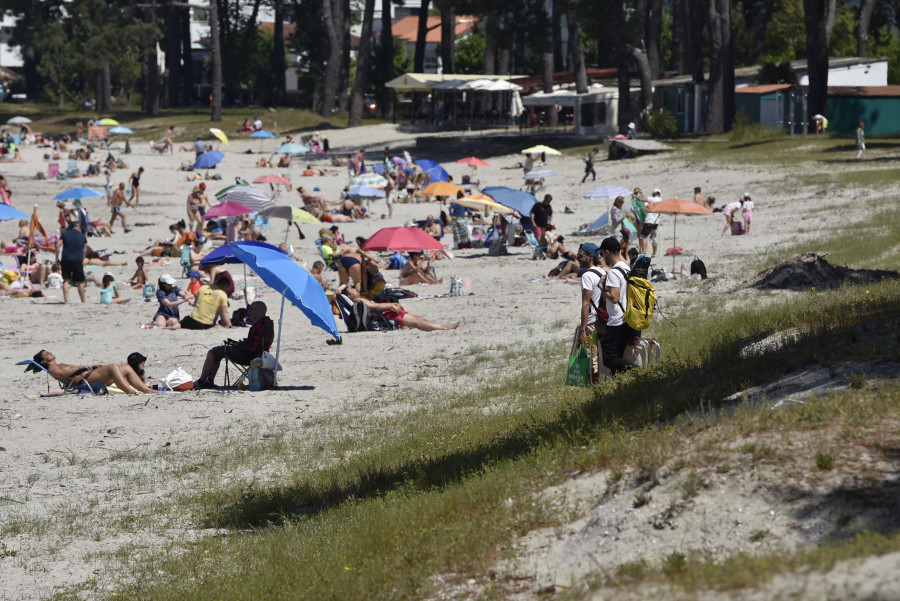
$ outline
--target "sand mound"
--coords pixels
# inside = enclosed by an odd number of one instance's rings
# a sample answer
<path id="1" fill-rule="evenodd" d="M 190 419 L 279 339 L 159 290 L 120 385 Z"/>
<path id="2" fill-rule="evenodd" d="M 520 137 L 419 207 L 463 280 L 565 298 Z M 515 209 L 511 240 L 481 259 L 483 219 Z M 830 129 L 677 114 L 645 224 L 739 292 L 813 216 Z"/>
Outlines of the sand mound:
<path id="1" fill-rule="evenodd" d="M 795 290 L 813 287 L 835 287 L 845 283 L 862 283 L 887 278 L 899 278 L 900 272 L 884 270 L 855 270 L 847 267 L 831 265 L 823 256 L 816 253 L 805 253 L 782 262 L 759 273 L 741 288 L 774 289 L 784 289 Z"/>

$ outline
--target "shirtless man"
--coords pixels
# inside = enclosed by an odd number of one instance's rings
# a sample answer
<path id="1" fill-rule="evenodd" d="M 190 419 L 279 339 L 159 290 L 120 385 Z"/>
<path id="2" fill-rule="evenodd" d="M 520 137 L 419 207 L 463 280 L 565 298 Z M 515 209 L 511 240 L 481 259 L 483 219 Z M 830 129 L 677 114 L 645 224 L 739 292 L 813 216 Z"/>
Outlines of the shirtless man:
<path id="1" fill-rule="evenodd" d="M 45 350 L 41 350 L 33 358 L 35 362 L 42 366 L 55 378 L 62 381 L 71 381 L 75 384 L 84 383 L 101 383 L 106 386 L 114 384 L 126 394 L 149 393 L 157 392 L 146 385 L 129 364 L 119 365 L 113 364 L 88 366 L 57 363 L 56 358 L 53 354 Z"/>
<path id="2" fill-rule="evenodd" d="M 122 211 L 122 203 L 126 204 L 130 207 L 134 208 L 134 207 L 125 196 L 125 183 L 121 182 L 118 187 L 113 193 L 110 202 L 112 211 L 110 221 L 110 233 L 112 233 L 112 227 L 114 226 L 116 218 L 120 218 L 124 232 L 128 234 L 131 230 L 127 227 L 125 217 Z"/>
<path id="3" fill-rule="evenodd" d="M 461 322 L 457 322 L 452 325 L 446 325 L 431 321 L 409 312 L 407 308 L 401 303 L 381 303 L 362 298 L 357 290 L 352 287 L 345 286 L 337 289 L 337 293 L 346 295 L 349 300 L 354 303 L 358 301 L 363 303 L 373 312 L 380 313 L 387 319 L 395 321 L 400 328 L 411 328 L 423 331 L 452 330 L 458 328 Z"/>

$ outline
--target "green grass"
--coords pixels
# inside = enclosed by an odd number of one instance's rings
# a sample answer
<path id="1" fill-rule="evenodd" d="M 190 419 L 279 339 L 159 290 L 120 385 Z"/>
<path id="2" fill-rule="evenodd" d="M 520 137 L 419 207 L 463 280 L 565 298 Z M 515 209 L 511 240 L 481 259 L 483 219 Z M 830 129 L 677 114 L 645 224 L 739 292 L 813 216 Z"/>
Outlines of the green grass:
<path id="1" fill-rule="evenodd" d="M 890 315 L 900 301 L 900 283 L 887 282 L 866 288 L 846 288 L 829 294 L 801 293 L 790 300 L 718 316 L 683 318 L 677 333 L 661 324 L 655 334 L 668 349 L 677 341 L 678 355 L 653 369 L 630 373 L 590 391 L 562 387 L 563 372 L 550 358 L 562 356 L 564 349 L 528 349 L 518 368 L 534 377 L 504 376 L 473 392 L 445 393 L 398 415 L 347 416 L 312 458 L 293 447 L 244 440 L 247 455 L 221 465 L 196 457 L 198 476 L 214 484 L 205 494 L 180 498 L 175 503 L 205 527 L 227 528 L 231 535 L 190 544 L 182 555 L 149 551 L 135 570 L 133 583 L 120 590 L 119 598 L 162 599 L 245 599 L 266 591 L 271 599 L 295 590 L 312 599 L 379 598 L 420 598 L 450 585 L 434 576 L 444 574 L 451 583 L 472 577 L 486 582 L 486 567 L 505 554 L 513 536 L 555 520 L 534 494 L 574 471 L 612 469 L 617 487 L 632 468 L 634 480 L 653 480 L 687 438 L 707 430 L 684 412 L 749 385 L 767 382 L 805 366 L 826 364 L 852 356 L 862 360 L 894 357 L 897 343 L 882 346 L 860 338 L 838 347 L 827 341 Z M 781 461 L 778 442 L 749 443 L 753 437 L 789 436 L 798 429 L 864 434 L 866 424 L 896 421 L 900 388 L 886 385 L 876 392 L 851 388 L 845 396 L 775 412 L 739 406 L 709 434 L 706 444 L 678 462 L 684 499 L 698 494 L 707 470 L 727 469 L 748 452 L 765 462 Z M 293 467 L 274 480 L 227 480 L 214 475 L 252 457 L 264 458 L 272 452 L 276 463 L 293 458 Z M 768 356 L 734 362 L 738 350 L 752 338 L 791 327 L 805 332 L 790 348 Z M 702 561 L 689 555 L 669 557 L 659 576 L 690 586 Z M 819 453 L 833 453 L 840 466 L 840 447 L 827 446 L 823 433 Z M 727 450 L 735 438 L 748 441 L 728 454 Z M 210 448 L 209 455 L 225 452 L 225 446 Z"/>
<path id="2" fill-rule="evenodd" d="M 101 116 L 115 119 L 135 132 L 132 140 L 142 140 L 161 139 L 168 127 L 175 126 L 179 132 L 177 140 L 194 139 L 199 135 L 209 138 L 208 128 L 218 127 L 231 137 L 238 136 L 237 131 L 245 118 L 253 119 L 258 115 L 263 119 L 265 128 L 274 133 L 276 121 L 279 135 L 314 130 L 346 127 L 348 117 L 339 115 L 327 119 L 306 109 L 278 108 L 274 114 L 265 107 L 247 108 L 223 108 L 221 123 L 210 122 L 210 108 L 162 109 L 158 117 L 149 117 L 139 110 L 131 109 L 117 109 Z M 76 122 L 81 121 L 86 125 L 88 119 L 98 117 L 95 113 L 40 103 L 26 103 L 8 107 L 10 112 L 25 116 L 33 120 L 30 126 L 33 132 L 60 133 L 66 132 L 74 134 Z"/>

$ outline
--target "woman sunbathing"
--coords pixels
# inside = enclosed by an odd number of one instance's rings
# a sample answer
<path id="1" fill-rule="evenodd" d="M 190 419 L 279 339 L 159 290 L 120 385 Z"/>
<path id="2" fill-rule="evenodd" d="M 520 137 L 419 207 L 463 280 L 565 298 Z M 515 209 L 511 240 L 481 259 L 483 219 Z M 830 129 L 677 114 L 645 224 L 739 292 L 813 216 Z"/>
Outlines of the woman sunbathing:
<path id="1" fill-rule="evenodd" d="M 146 385 L 129 364 L 119 365 L 113 364 L 88 366 L 64 364 L 57 363 L 56 358 L 53 354 L 45 350 L 41 350 L 34 357 L 34 361 L 46 369 L 51 376 L 61 381 L 76 385 L 84 383 L 101 383 L 106 386 L 115 385 L 127 394 L 148 393 L 158 392 Z"/>
<path id="2" fill-rule="evenodd" d="M 394 321 L 401 328 L 411 328 L 423 331 L 448 330 L 456 329 L 460 325 L 460 321 L 450 325 L 446 325 L 431 321 L 423 317 L 410 313 L 402 303 L 381 303 L 362 298 L 355 288 L 345 286 L 337 289 L 337 293 L 346 295 L 349 300 L 354 303 L 358 301 L 364 303 L 372 312 L 379 313 L 386 319 Z"/>

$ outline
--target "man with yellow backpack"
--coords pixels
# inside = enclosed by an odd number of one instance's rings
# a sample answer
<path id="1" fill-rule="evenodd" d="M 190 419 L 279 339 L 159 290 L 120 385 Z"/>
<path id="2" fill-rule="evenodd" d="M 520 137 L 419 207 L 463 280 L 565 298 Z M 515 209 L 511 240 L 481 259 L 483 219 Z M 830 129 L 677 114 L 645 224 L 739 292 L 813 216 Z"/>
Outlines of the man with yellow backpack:
<path id="1" fill-rule="evenodd" d="M 605 264 L 606 274 L 600 283 L 608 314 L 606 332 L 600 343 L 603 364 L 610 370 L 611 376 L 638 365 L 624 358 L 626 347 L 638 333 L 649 326 L 657 296 L 651 283 L 645 278 L 632 276 L 630 267 L 621 254 L 621 244 L 616 238 L 610 237 L 603 240 L 600 246 L 600 252 Z"/>

